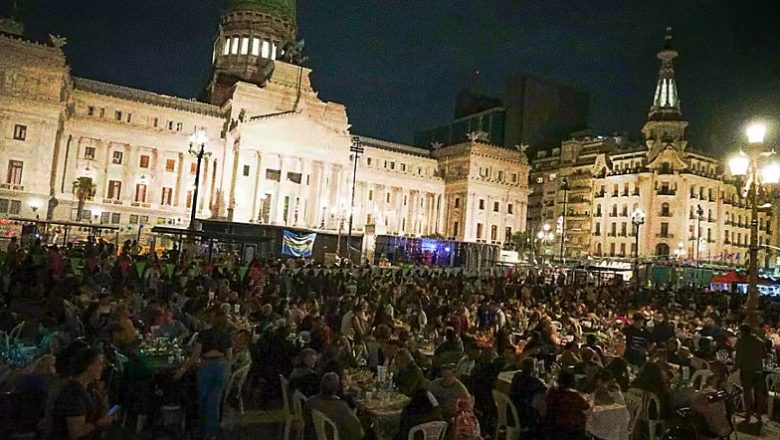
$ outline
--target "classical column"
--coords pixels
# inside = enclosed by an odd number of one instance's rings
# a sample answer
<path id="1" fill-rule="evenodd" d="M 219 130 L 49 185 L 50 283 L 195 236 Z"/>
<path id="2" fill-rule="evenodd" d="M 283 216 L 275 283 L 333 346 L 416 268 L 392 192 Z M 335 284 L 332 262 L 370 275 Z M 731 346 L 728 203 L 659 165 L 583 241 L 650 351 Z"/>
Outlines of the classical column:
<path id="1" fill-rule="evenodd" d="M 254 188 L 253 194 L 252 207 L 252 211 L 250 217 L 250 222 L 258 222 L 260 215 L 260 209 L 258 205 L 262 206 L 262 202 L 261 197 L 264 197 L 264 193 L 265 192 L 261 191 L 260 184 L 261 175 L 260 172 L 262 163 L 261 159 L 261 155 L 259 151 L 255 151 L 256 156 L 255 165 L 256 170 L 253 188 Z"/>

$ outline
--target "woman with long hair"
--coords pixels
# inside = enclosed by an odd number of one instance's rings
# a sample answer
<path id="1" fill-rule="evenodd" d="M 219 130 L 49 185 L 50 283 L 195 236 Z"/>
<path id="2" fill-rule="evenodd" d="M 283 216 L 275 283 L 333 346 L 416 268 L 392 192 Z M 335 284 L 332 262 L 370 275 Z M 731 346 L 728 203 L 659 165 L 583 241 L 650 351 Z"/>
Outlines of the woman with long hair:
<path id="1" fill-rule="evenodd" d="M 177 381 L 200 360 L 200 364 L 197 368 L 197 381 L 198 401 L 204 439 L 212 439 L 218 437 L 221 417 L 221 398 L 229 378 L 232 358 L 232 337 L 227 317 L 222 310 L 217 309 L 211 319 L 210 328 L 199 333 L 192 354 L 174 376 Z"/>

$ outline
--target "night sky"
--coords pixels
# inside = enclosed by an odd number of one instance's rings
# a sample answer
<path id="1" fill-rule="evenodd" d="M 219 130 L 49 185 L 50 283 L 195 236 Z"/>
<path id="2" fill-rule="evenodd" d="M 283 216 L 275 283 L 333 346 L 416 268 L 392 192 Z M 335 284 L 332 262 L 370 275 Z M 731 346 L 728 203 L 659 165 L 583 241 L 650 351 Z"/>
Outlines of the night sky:
<path id="1" fill-rule="evenodd" d="M 305 39 L 314 86 L 322 99 L 346 104 L 353 132 L 400 142 L 411 142 L 414 129 L 451 120 L 455 93 L 468 85 L 501 97 L 507 75 L 516 71 L 576 86 L 592 94 L 590 124 L 598 134 L 624 130 L 637 138 L 652 99 L 659 64 L 654 55 L 662 46 L 665 26 L 672 25 L 679 54 L 677 76 L 684 114 L 691 123 L 691 146 L 717 154 L 732 149 L 746 120 L 757 115 L 775 124 L 775 139 L 780 139 L 780 0 L 628 0 L 298 0 L 299 35 Z M 224 0 L 36 0 L 23 11 L 29 37 L 44 40 L 48 32 L 68 37 L 66 52 L 75 75 L 185 97 L 201 96 L 209 74 L 212 44 Z M 10 1 L 0 0 L 4 9 Z"/>

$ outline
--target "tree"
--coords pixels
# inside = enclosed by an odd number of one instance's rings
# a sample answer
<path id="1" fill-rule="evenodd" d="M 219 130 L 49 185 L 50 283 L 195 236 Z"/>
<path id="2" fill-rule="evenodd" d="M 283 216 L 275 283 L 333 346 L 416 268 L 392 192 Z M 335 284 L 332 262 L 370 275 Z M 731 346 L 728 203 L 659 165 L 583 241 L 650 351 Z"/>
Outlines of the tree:
<path id="1" fill-rule="evenodd" d="M 96 187 L 91 178 L 82 176 L 77 178 L 77 180 L 73 182 L 73 192 L 77 199 L 78 200 L 76 221 L 82 221 L 85 202 L 89 197 L 93 196 Z"/>
<path id="2" fill-rule="evenodd" d="M 518 253 L 521 258 L 525 256 L 530 258 L 533 251 L 533 243 L 534 239 L 532 235 L 529 231 L 518 231 L 513 234 L 511 240 L 514 245 L 514 248 Z"/>

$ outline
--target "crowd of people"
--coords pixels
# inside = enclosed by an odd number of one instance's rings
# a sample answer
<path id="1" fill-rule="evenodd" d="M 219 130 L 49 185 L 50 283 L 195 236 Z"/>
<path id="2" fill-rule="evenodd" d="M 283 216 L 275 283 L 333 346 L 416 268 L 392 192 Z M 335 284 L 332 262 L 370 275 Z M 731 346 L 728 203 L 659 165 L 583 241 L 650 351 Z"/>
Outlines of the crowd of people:
<path id="1" fill-rule="evenodd" d="M 242 399 L 259 408 L 272 406 L 282 398 L 280 376 L 289 380 L 289 391 L 307 396 L 305 435 L 316 438 L 310 416 L 314 409 L 333 419 L 343 439 L 376 437 L 376 427 L 358 412 L 349 381 L 350 371 L 390 369 L 394 389 L 408 397 L 396 436 L 403 439 L 414 425 L 435 420 L 446 421 L 453 438 L 494 437 L 497 415 L 492 393 L 502 372 L 516 371 L 505 391 L 519 412 L 524 438 L 585 438 L 587 413 L 595 405 L 623 403 L 630 387 L 651 393 L 661 403 L 654 417 L 671 427 L 680 407 L 698 408 L 695 394 L 677 392 L 698 371 L 709 371 L 700 388 L 745 396 L 739 400 L 749 425 L 759 425 L 766 403 L 763 377 L 774 362 L 780 306 L 762 299 L 762 323 L 757 329 L 744 325 L 743 297 L 693 287 L 640 289 L 615 281 L 605 285 L 575 284 L 562 272 L 540 274 L 530 268 L 474 271 L 426 268 L 323 267 L 308 260 L 260 260 L 243 263 L 233 256 L 208 262 L 185 259 L 177 253 L 140 255 L 132 242 L 117 248 L 90 240 L 83 248 L 20 244 L 13 240 L 1 260 L 3 304 L 0 310 L 0 329 L 6 336 L 0 352 L 0 385 L 23 403 L 16 429 L 30 428 L 46 439 L 94 439 L 131 418 L 140 432 L 159 426 L 161 406 L 174 401 L 186 409 L 187 431 L 203 438 L 218 438 L 224 424 L 224 408 L 239 400 L 227 386 L 237 371 L 248 371 Z M 151 353 L 164 353 L 163 368 L 150 364 Z"/>

